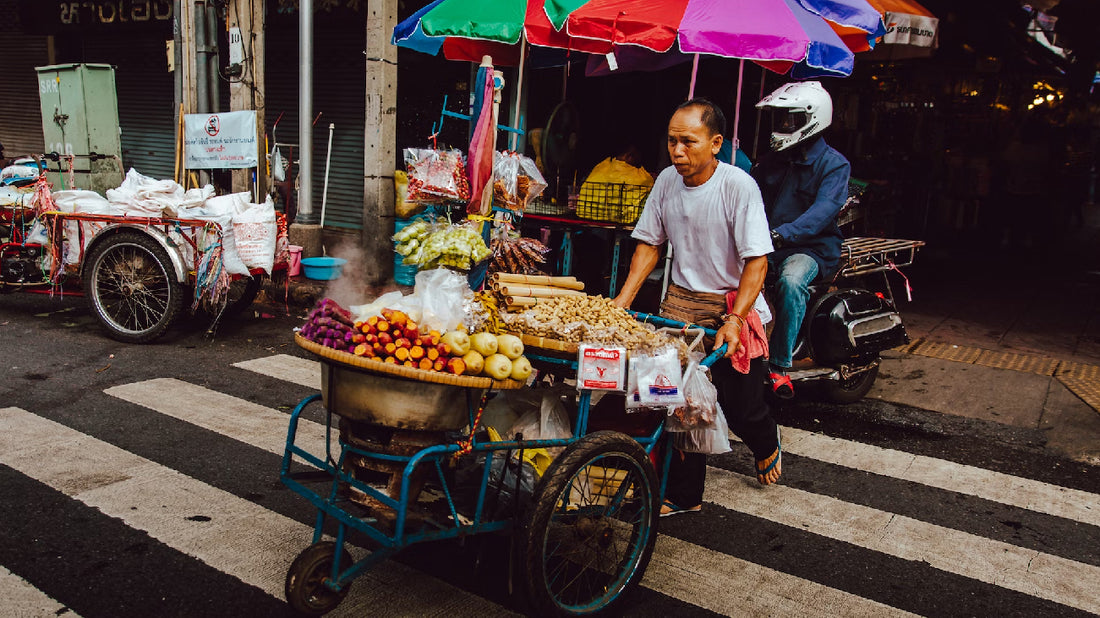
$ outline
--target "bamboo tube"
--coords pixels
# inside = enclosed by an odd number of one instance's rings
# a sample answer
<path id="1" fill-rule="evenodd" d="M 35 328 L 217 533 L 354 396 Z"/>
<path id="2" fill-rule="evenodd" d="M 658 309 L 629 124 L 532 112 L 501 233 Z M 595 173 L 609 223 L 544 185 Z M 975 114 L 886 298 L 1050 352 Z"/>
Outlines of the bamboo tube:
<path id="1" fill-rule="evenodd" d="M 509 310 L 515 307 L 515 308 L 524 309 L 536 305 L 539 300 L 538 298 L 521 296 L 507 296 L 506 300 Z"/>
<path id="2" fill-rule="evenodd" d="M 512 283 L 529 284 L 558 287 L 563 289 L 584 290 L 584 283 L 579 281 L 574 276 L 562 277 L 538 275 L 523 275 L 508 273 L 494 273 L 491 280 L 495 283 L 506 284 Z"/>
<path id="3" fill-rule="evenodd" d="M 524 296 L 542 298 L 550 298 L 564 296 L 584 296 L 584 292 L 580 291 L 544 286 L 507 284 L 500 286 L 500 292 L 506 296 Z"/>

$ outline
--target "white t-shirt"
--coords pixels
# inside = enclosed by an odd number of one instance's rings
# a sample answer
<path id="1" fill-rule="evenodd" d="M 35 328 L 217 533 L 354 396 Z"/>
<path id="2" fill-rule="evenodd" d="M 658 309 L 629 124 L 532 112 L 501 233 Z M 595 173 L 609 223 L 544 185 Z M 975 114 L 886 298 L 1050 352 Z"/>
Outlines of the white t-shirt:
<path id="1" fill-rule="evenodd" d="M 657 178 L 632 235 L 637 240 L 657 247 L 668 241 L 674 249 L 670 281 L 692 291 L 723 294 L 738 288 L 744 265 L 749 258 L 763 256 L 774 251 L 760 190 L 749 174 L 734 166 L 720 162 L 709 180 L 698 187 L 687 187 L 673 165 L 664 169 Z M 754 306 L 766 324 L 772 317 L 761 294 Z"/>

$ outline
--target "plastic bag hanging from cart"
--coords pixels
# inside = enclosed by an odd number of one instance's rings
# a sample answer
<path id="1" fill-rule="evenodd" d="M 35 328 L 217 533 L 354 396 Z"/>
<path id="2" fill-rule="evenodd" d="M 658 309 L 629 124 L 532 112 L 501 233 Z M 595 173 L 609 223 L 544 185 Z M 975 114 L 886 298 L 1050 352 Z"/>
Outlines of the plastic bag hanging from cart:
<path id="1" fill-rule="evenodd" d="M 673 433 L 673 446 L 680 451 L 716 455 L 730 452 L 732 448 L 729 439 L 729 428 L 723 411 L 720 406 L 716 404 L 716 420 L 714 428 L 705 428 Z"/>
<path id="2" fill-rule="evenodd" d="M 684 405 L 670 406 L 665 425 L 666 431 L 677 432 L 716 428 L 718 412 L 717 389 L 708 378 L 698 359 L 693 359 L 685 370 L 683 376 L 683 389 Z"/>

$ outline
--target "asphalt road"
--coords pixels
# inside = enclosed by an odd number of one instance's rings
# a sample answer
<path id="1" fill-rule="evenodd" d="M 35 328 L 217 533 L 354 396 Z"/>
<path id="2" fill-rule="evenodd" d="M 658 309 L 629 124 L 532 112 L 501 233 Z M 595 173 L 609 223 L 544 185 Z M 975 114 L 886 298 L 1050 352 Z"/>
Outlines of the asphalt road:
<path id="1" fill-rule="evenodd" d="M 0 297 L 0 347 L 4 380 L 0 384 L 0 526 L 0 616 L 290 616 L 281 591 L 288 565 L 309 542 L 316 511 L 277 480 L 288 413 L 297 402 L 317 389 L 292 376 L 308 373 L 312 359 L 293 344 L 291 330 L 301 319 L 276 306 L 222 324 L 212 337 L 201 320 L 184 320 L 152 345 L 130 346 L 107 339 L 79 299 L 15 294 Z M 801 403 L 775 410 L 784 431 L 784 475 L 781 485 L 762 489 L 751 480 L 752 460 L 744 447 L 711 459 L 704 512 L 661 520 L 657 549 L 642 586 L 620 609 L 627 615 L 1086 615 L 1100 613 L 1100 476 L 1093 467 L 1052 456 L 1031 431 L 878 401 L 843 407 Z M 503 615 L 521 609 L 508 593 L 507 538 L 490 537 L 415 546 L 358 579 L 338 615 Z M 317 407 L 307 409 L 305 425 L 316 430 L 324 415 Z M 357 558 L 370 543 L 354 535 L 350 540 Z"/>

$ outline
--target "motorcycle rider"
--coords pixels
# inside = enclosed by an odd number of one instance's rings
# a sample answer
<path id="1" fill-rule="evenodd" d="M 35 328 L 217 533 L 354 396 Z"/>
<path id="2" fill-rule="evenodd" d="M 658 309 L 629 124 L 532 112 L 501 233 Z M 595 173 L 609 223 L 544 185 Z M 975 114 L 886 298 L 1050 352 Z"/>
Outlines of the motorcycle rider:
<path id="1" fill-rule="evenodd" d="M 788 375 L 793 365 L 793 351 L 807 308 L 810 283 L 831 280 L 839 264 L 843 238 L 836 218 L 847 199 L 850 164 L 846 158 L 826 143 L 822 133 L 832 122 L 832 100 L 819 81 L 787 83 L 760 101 L 756 107 L 773 113 L 772 151 L 753 167 L 752 174 L 761 189 L 775 252 L 768 255 L 768 287 L 775 312 L 775 321 L 769 344 L 772 388 L 778 398 L 793 398 L 793 386 Z"/>

